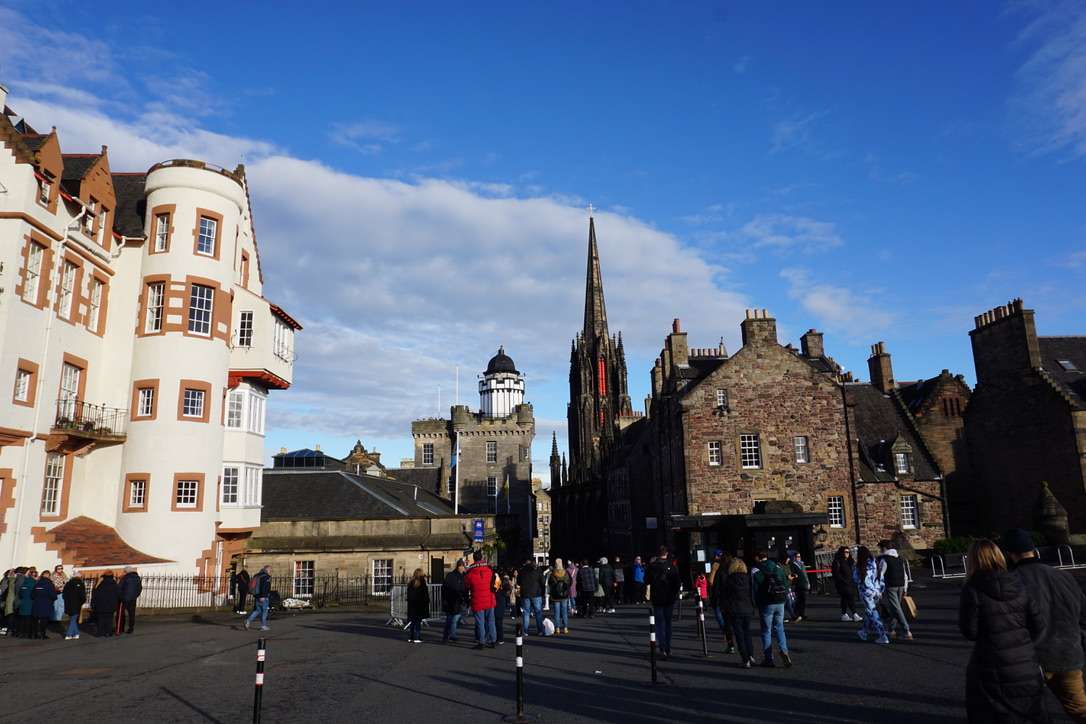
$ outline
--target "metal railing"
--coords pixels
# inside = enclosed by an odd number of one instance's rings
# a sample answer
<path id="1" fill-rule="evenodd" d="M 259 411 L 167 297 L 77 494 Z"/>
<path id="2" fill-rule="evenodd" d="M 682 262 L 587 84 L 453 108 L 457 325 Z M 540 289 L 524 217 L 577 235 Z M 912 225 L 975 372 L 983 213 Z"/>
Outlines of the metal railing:
<path id="1" fill-rule="evenodd" d="M 961 571 L 951 570 L 949 573 L 946 568 L 945 560 L 942 555 L 934 554 L 931 557 L 932 577 L 938 579 L 965 578 L 968 556 L 963 553 L 960 557 Z"/>
<path id="2" fill-rule="evenodd" d="M 62 398 L 56 401 L 56 414 L 52 429 L 68 431 L 78 435 L 100 438 L 118 438 L 126 435 L 127 410 L 89 403 L 78 399 Z"/>
<path id="3" fill-rule="evenodd" d="M 408 623 L 407 602 L 407 592 L 408 586 L 404 584 L 398 584 L 393 586 L 389 596 L 389 616 L 388 625 L 404 626 Z M 423 623 L 427 625 L 436 621 L 443 620 L 445 614 L 442 609 L 442 584 L 432 584 L 428 585 L 429 601 L 429 612 Z"/>

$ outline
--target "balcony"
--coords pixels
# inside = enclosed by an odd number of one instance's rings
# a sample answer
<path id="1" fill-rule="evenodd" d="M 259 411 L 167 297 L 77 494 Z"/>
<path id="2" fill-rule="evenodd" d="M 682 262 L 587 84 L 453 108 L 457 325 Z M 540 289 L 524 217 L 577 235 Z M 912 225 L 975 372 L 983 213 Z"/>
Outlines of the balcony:
<path id="1" fill-rule="evenodd" d="M 59 399 L 56 403 L 56 414 L 50 433 L 50 450 L 62 449 L 72 452 L 84 452 L 93 447 L 101 447 L 123 443 L 126 439 L 127 410 L 89 403 L 81 400 L 69 399 Z"/>

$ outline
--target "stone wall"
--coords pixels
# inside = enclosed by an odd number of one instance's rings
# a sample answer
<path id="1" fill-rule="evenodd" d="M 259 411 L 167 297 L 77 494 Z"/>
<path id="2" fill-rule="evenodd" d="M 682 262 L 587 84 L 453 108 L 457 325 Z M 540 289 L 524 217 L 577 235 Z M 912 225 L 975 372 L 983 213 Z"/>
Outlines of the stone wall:
<path id="1" fill-rule="evenodd" d="M 860 514 L 860 542 L 870 547 L 875 546 L 882 539 L 894 539 L 895 535 L 904 535 L 915 549 L 930 549 L 935 541 L 945 537 L 940 485 L 938 481 L 910 481 L 899 486 L 891 482 L 861 484 L 857 486 L 857 502 Z M 902 524 L 902 500 L 903 495 L 916 495 L 919 506 L 919 528 L 904 528 Z M 853 524 L 846 516 L 846 528 Z"/>

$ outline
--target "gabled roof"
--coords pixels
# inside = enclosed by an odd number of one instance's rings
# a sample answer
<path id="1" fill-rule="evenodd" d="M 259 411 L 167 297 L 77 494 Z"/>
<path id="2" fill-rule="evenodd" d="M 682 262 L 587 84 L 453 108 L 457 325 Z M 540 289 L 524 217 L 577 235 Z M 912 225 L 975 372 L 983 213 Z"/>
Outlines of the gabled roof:
<path id="1" fill-rule="evenodd" d="M 146 173 L 112 173 L 112 179 L 116 196 L 116 209 L 114 217 L 114 230 L 122 236 L 134 238 L 144 236 L 144 217 L 146 204 L 144 191 L 146 179 Z"/>
<path id="2" fill-rule="evenodd" d="M 443 474 L 443 467 L 419 467 L 415 468 L 408 468 L 386 469 L 386 473 L 396 480 L 401 482 L 418 486 L 423 489 L 430 491 L 440 490 Z"/>
<path id="3" fill-rule="evenodd" d="M 860 450 L 860 479 L 866 482 L 893 481 L 896 476 L 893 471 L 891 449 L 895 442 L 900 441 L 908 444 L 912 454 L 913 477 L 917 480 L 934 480 L 939 474 L 938 469 L 913 427 L 909 419 L 893 397 L 883 394 L 879 389 L 868 383 L 846 383 L 845 392 L 848 401 L 854 405 L 856 434 Z"/>
<path id="4" fill-rule="evenodd" d="M 938 377 L 923 380 L 900 382 L 898 384 L 898 391 L 903 401 L 911 413 L 915 414 L 923 406 L 930 396 L 937 388 Z"/>
<path id="5" fill-rule="evenodd" d="M 28 134 L 22 136 L 23 143 L 32 151 L 37 152 L 49 137 L 49 134 Z"/>
<path id="6" fill-rule="evenodd" d="M 76 182 L 81 181 L 101 156 L 101 154 L 62 154 L 64 164 L 62 176 L 62 181 L 67 182 Z"/>
<path id="7" fill-rule="evenodd" d="M 1086 336 L 1067 336 L 1063 337 L 1037 337 L 1041 356 L 1041 366 L 1069 399 L 1075 409 L 1086 409 Z M 1067 369 L 1065 363 L 1069 362 L 1074 369 Z"/>
<path id="8" fill-rule="evenodd" d="M 265 471 L 263 481 L 263 501 L 262 520 L 269 521 L 313 520 L 350 520 L 451 517 L 455 515 L 449 504 L 422 487 L 395 480 L 352 474 L 344 471 L 278 468 Z"/>

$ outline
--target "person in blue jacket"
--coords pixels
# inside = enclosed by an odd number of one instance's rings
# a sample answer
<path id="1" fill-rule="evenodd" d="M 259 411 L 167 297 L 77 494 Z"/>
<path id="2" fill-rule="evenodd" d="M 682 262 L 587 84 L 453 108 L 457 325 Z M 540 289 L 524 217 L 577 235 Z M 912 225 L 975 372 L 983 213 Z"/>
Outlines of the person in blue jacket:
<path id="1" fill-rule="evenodd" d="M 32 603 L 32 613 L 34 621 L 33 638 L 44 640 L 48 638 L 47 633 L 47 627 L 53 618 L 55 602 L 58 594 L 51 580 L 51 573 L 44 570 L 34 585 L 31 593 Z"/>
<path id="2" fill-rule="evenodd" d="M 19 617 L 19 636 L 27 638 L 33 638 L 34 628 L 32 614 L 32 592 L 37 580 L 37 568 L 30 568 L 26 573 L 18 591 L 18 600 L 17 613 Z"/>

